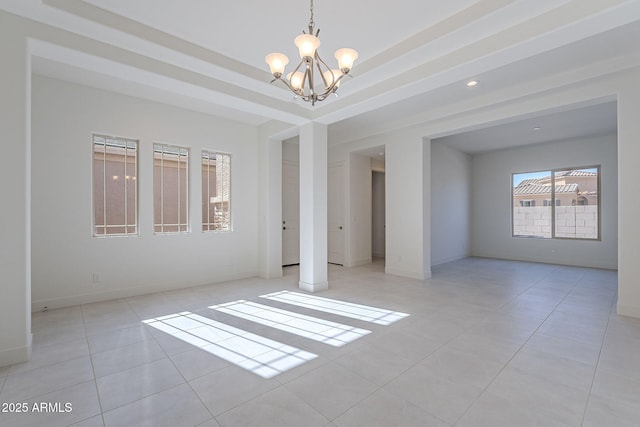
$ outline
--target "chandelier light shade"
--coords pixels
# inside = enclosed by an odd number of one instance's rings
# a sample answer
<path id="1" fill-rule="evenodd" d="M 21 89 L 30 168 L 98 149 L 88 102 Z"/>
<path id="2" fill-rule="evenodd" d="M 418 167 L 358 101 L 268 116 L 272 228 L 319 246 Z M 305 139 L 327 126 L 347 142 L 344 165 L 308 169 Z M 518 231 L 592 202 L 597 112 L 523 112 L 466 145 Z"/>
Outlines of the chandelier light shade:
<path id="1" fill-rule="evenodd" d="M 341 48 L 335 52 L 335 57 L 338 61 L 340 71 L 346 74 L 352 68 L 354 61 L 358 58 L 358 54 L 355 50 L 348 48 Z"/>
<path id="2" fill-rule="evenodd" d="M 338 69 L 331 69 L 320 57 L 318 50 L 321 43 L 318 35 L 320 30 L 315 30 L 315 24 L 313 20 L 313 0 L 310 0 L 310 7 L 311 16 L 308 26 L 308 33 L 304 32 L 295 38 L 294 42 L 299 51 L 300 61 L 293 72 L 289 72 L 283 79 L 285 67 L 289 62 L 288 57 L 281 53 L 270 53 L 265 58 L 273 78 L 272 83 L 277 80 L 283 82 L 296 96 L 313 105 L 318 101 L 322 101 L 337 90 L 343 77 L 349 74 L 358 55 L 356 50 L 349 48 L 342 48 L 337 50 L 334 55 L 338 62 Z M 320 81 L 316 81 L 316 75 L 319 76 Z"/>
<path id="3" fill-rule="evenodd" d="M 316 37 L 312 35 L 308 34 L 303 34 L 296 37 L 294 41 L 295 45 L 298 47 L 300 56 L 302 59 L 314 57 L 317 49 L 320 45 L 320 40 Z"/>
<path id="4" fill-rule="evenodd" d="M 267 55 L 265 59 L 269 65 L 271 73 L 275 76 L 281 76 L 284 72 L 284 70 L 289 61 L 286 55 L 279 53 L 272 53 Z"/>

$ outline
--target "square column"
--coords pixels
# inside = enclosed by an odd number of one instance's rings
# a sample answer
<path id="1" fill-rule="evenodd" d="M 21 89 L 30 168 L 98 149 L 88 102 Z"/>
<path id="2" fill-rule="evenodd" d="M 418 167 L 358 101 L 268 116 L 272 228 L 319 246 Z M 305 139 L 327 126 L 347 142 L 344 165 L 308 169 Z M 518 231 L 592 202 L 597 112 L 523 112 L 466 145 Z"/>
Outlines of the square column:
<path id="1" fill-rule="evenodd" d="M 326 125 L 312 122 L 300 127 L 300 260 L 300 274 L 299 289 L 311 292 L 316 292 L 328 289 L 327 218 L 327 170 L 328 166 L 327 129 Z"/>

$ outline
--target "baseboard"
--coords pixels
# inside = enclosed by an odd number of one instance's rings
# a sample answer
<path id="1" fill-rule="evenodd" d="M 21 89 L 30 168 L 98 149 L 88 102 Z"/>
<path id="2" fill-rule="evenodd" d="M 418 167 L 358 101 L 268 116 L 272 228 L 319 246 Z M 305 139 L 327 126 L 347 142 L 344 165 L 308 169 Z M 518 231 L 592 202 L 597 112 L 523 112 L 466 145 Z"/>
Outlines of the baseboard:
<path id="1" fill-rule="evenodd" d="M 432 267 L 435 266 L 440 265 L 451 262 L 457 261 L 463 259 L 467 258 L 471 255 L 466 254 L 462 254 L 462 255 L 450 257 L 432 262 Z"/>
<path id="2" fill-rule="evenodd" d="M 283 277 L 283 271 L 282 267 L 279 269 L 274 270 L 276 271 L 264 272 L 259 272 L 258 277 L 269 280 L 272 279 L 279 278 Z"/>
<path id="3" fill-rule="evenodd" d="M 636 318 L 640 318 L 640 306 L 625 305 L 623 304 L 618 303 L 617 306 L 617 314 L 624 316 L 632 317 Z"/>
<path id="4" fill-rule="evenodd" d="M 359 260 L 351 262 L 346 266 L 349 267 L 355 267 L 363 265 L 371 264 L 372 263 L 372 259 L 370 258 L 366 258 L 368 259 Z"/>
<path id="5" fill-rule="evenodd" d="M 302 290 L 313 293 L 323 291 L 329 289 L 328 282 L 326 281 L 314 284 L 307 283 L 305 282 L 299 281 L 299 288 Z"/>
<path id="6" fill-rule="evenodd" d="M 245 279 L 258 276 L 253 272 L 249 275 L 241 275 L 225 277 L 216 282 L 196 283 L 188 282 L 182 283 L 179 287 L 173 284 L 157 285 L 149 285 L 126 288 L 111 289 L 83 294 L 51 298 L 40 299 L 32 301 L 31 308 L 32 312 L 42 311 L 45 309 L 54 309 L 117 299 L 126 298 L 159 292 L 163 292 L 201 286 L 223 283 L 228 281 Z"/>
<path id="7" fill-rule="evenodd" d="M 513 256 L 502 254 L 474 253 L 469 257 L 507 260 L 514 261 L 518 261 L 538 263 L 569 266 L 601 269 L 608 270 L 617 270 L 617 264 L 616 266 L 595 262 L 586 263 L 582 262 L 574 262 L 570 260 L 558 260 L 557 258 L 553 258 L 529 256 Z"/>
<path id="8" fill-rule="evenodd" d="M 32 334 L 29 334 L 28 339 L 28 345 L 24 346 L 0 351 L 0 367 L 2 367 L 25 362 L 29 360 L 31 356 L 32 344 Z"/>
<path id="9" fill-rule="evenodd" d="M 385 274 L 395 275 L 398 276 L 415 279 L 420 280 L 424 280 L 431 277 L 431 270 L 424 272 L 416 272 L 396 269 L 388 267 L 385 267 Z"/>

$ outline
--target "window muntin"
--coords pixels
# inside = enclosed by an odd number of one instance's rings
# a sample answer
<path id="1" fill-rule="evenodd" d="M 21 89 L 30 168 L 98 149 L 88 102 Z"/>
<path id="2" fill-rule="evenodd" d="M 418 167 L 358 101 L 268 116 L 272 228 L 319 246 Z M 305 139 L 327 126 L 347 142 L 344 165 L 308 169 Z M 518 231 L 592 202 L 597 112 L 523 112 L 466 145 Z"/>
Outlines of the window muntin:
<path id="1" fill-rule="evenodd" d="M 230 171 L 230 155 L 207 150 L 203 150 L 201 159 L 202 165 L 202 231 L 231 231 L 230 183 L 231 176 Z"/>
<path id="2" fill-rule="evenodd" d="M 154 233 L 177 233 L 189 231 L 189 156 L 190 152 L 189 148 L 171 145 L 155 143 L 153 149 L 154 165 L 153 169 L 154 177 Z"/>
<path id="3" fill-rule="evenodd" d="M 138 235 L 137 184 L 138 141 L 130 139 L 94 134 L 92 138 L 93 148 L 93 236 Z"/>
<path id="4" fill-rule="evenodd" d="M 555 238 L 600 240 L 600 189 L 600 166 L 581 167 L 512 174 L 512 236 L 519 237 Z"/>

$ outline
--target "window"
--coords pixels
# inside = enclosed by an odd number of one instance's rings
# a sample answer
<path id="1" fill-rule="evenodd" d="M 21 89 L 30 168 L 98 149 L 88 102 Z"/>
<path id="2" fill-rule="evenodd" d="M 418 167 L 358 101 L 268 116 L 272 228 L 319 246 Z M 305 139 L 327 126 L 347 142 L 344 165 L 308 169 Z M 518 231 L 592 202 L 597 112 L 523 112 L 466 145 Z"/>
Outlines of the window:
<path id="1" fill-rule="evenodd" d="M 137 152 L 138 142 L 134 140 L 93 134 L 93 236 L 136 235 L 138 231 L 137 222 Z"/>
<path id="2" fill-rule="evenodd" d="M 154 233 L 176 233 L 189 231 L 189 212 L 188 208 L 189 202 L 188 188 L 189 170 L 189 148 L 162 144 L 154 144 Z"/>
<path id="3" fill-rule="evenodd" d="M 512 235 L 516 237 L 583 239 L 600 240 L 599 218 L 600 208 L 600 166 L 583 167 L 512 174 Z"/>
<path id="4" fill-rule="evenodd" d="M 203 150 L 202 153 L 202 231 L 227 231 L 231 230 L 230 210 L 230 155 Z"/>

